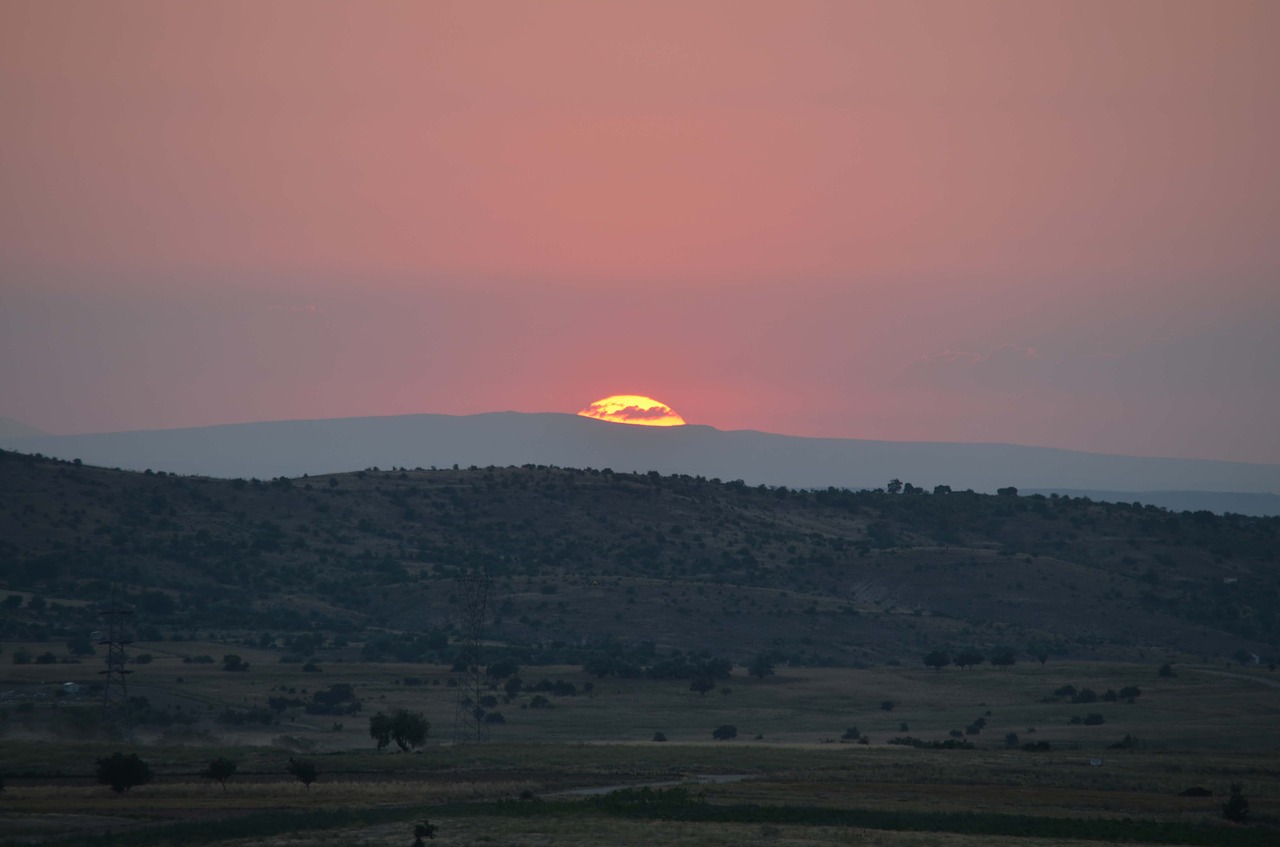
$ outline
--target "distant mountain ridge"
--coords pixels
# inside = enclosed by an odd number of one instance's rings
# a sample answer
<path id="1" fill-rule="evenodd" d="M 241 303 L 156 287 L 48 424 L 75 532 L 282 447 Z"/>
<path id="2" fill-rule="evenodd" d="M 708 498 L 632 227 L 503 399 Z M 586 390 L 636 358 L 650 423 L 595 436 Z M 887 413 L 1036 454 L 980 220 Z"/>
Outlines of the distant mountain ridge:
<path id="1" fill-rule="evenodd" d="M 1105 492 L 1125 502 L 1176 491 L 1187 508 L 1214 508 L 1196 504 L 1200 492 L 1231 493 L 1230 501 L 1241 514 L 1275 514 L 1280 501 L 1280 465 L 1121 456 L 1017 445 L 879 441 L 788 436 L 746 430 L 724 431 L 701 425 L 664 428 L 617 425 L 566 414 L 501 412 L 464 416 L 434 414 L 235 424 L 194 428 L 0 439 L 0 448 L 111 467 L 217 477 L 274 478 L 352 471 L 366 468 L 543 465 L 691 475 L 794 488 L 873 488 L 895 478 L 928 488 L 939 484 L 989 493 L 1009 485 L 1023 490 Z"/>
<path id="2" fill-rule="evenodd" d="M 40 436 L 47 435 L 43 431 L 12 418 L 0 416 L 0 439 Z"/>

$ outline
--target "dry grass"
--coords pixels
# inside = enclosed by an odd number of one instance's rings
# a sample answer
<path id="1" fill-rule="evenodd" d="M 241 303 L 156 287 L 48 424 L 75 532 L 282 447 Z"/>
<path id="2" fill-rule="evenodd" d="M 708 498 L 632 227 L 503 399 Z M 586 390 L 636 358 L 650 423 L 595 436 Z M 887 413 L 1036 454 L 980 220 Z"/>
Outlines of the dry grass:
<path id="1" fill-rule="evenodd" d="M 534 820 L 478 817 L 433 821 L 439 829 L 432 845 L 498 845 L 502 847 L 722 847 L 751 847 L 755 845 L 774 847 L 825 847 L 832 845 L 883 845 L 887 847 L 1096 847 L 1096 842 L 1071 840 L 958 835 L 946 833 L 903 833 L 840 827 L 821 827 L 645 821 L 622 821 L 604 818 L 542 819 Z M 411 840 L 411 824 L 392 824 L 324 833 L 305 833 L 268 839 L 227 842 L 227 847 L 401 847 Z"/>

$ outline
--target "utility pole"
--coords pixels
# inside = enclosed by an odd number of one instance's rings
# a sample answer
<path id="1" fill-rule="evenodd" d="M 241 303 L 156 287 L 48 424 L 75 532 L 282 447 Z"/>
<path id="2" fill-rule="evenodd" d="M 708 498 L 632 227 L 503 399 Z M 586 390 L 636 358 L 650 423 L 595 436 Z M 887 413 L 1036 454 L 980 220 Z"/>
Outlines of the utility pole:
<path id="1" fill-rule="evenodd" d="M 481 570 L 459 577 L 456 581 L 462 651 L 458 661 L 463 665 L 463 678 L 460 682 L 455 718 L 454 743 L 485 742 L 488 738 L 488 729 L 480 702 L 483 695 L 484 681 L 480 668 L 481 639 L 490 601 L 491 579 Z"/>
<path id="2" fill-rule="evenodd" d="M 106 647 L 106 670 L 98 672 L 104 676 L 103 704 L 99 732 L 100 737 L 114 729 L 129 738 L 127 676 L 133 672 L 125 667 L 127 659 L 125 649 L 132 642 L 127 633 L 127 622 L 133 614 L 132 610 L 124 608 L 118 600 L 118 584 L 113 582 L 109 604 L 100 614 L 106 625 L 106 633 L 99 633 L 98 643 Z"/>

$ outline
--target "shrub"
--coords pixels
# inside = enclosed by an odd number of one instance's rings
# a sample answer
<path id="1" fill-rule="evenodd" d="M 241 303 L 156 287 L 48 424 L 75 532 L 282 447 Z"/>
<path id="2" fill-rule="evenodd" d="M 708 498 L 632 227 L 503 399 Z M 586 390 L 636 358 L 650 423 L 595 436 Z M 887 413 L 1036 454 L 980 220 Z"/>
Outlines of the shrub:
<path id="1" fill-rule="evenodd" d="M 856 726 L 847 728 L 842 736 L 842 740 L 847 741 L 856 741 L 861 737 L 858 729 Z"/>
<path id="2" fill-rule="evenodd" d="M 726 724 L 718 727 L 712 732 L 713 738 L 717 740 L 729 740 L 735 738 L 738 732 L 736 726 Z"/>
<path id="3" fill-rule="evenodd" d="M 883 700 L 880 705 L 880 709 L 884 711 L 892 711 L 895 707 L 895 702 L 891 700 Z"/>
<path id="4" fill-rule="evenodd" d="M 660 732 L 655 732 L 652 738 L 652 741 L 657 742 L 666 742 L 667 738 L 664 733 Z"/>

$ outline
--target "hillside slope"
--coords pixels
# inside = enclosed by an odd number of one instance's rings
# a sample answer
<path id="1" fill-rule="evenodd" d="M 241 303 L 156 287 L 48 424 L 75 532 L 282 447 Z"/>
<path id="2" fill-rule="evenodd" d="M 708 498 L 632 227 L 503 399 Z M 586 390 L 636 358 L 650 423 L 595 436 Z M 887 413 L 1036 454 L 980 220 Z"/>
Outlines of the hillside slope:
<path id="1" fill-rule="evenodd" d="M 302 632 L 366 645 L 366 656 L 447 659 L 455 576 L 482 566 L 494 577 L 495 613 L 488 635 L 533 659 L 575 661 L 591 651 L 706 651 L 742 659 L 764 650 L 800 665 L 914 660 L 933 647 L 1032 650 L 1060 655 L 1133 657 L 1146 650 L 1222 656 L 1241 650 L 1272 656 L 1280 637 L 1280 519 L 1183 513 L 1075 499 L 949 493 L 801 492 L 695 478 L 537 467 L 423 471 L 374 471 L 266 482 L 123 472 L 0 452 L 0 586 L 48 600 L 43 610 L 28 603 L 4 616 L 0 638 L 61 638 L 99 626 L 94 604 L 106 601 L 112 576 L 122 581 L 143 640 L 208 635 L 237 639 Z"/>

